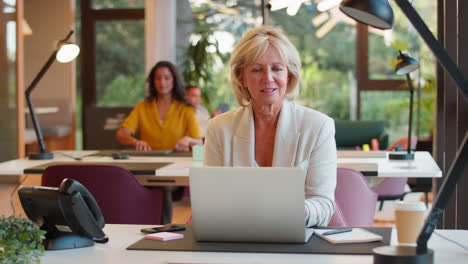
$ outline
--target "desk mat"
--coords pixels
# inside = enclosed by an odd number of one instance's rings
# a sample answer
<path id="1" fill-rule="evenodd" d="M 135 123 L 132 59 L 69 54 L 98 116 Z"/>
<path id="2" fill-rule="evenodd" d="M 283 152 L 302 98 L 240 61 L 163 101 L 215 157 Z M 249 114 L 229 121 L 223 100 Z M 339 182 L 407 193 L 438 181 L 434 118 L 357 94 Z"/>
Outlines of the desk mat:
<path id="1" fill-rule="evenodd" d="M 192 153 L 189 151 L 181 151 L 183 152 L 175 151 L 147 151 L 125 150 L 103 150 L 98 152 L 91 155 L 89 156 L 111 156 L 116 153 L 127 155 L 135 157 L 192 157 Z"/>
<path id="2" fill-rule="evenodd" d="M 24 174 L 42 174 L 47 167 L 52 165 L 75 164 L 91 164 L 110 165 L 117 166 L 128 170 L 134 175 L 155 175 L 155 171 L 160 168 L 168 165 L 173 163 L 163 162 L 120 162 L 122 161 L 116 162 L 97 162 L 75 161 L 64 161 L 62 162 L 52 162 L 33 167 L 24 169 Z"/>
<path id="3" fill-rule="evenodd" d="M 172 251 L 198 251 L 221 252 L 234 252 L 257 253 L 282 253 L 305 254 L 336 254 L 359 255 L 368 255 L 373 254 L 372 249 L 381 246 L 389 245 L 392 229 L 388 227 L 379 228 L 375 227 L 365 228 L 367 230 L 379 234 L 383 237 L 383 241 L 364 243 L 332 244 L 315 235 L 312 236 L 308 243 L 304 244 L 268 243 L 248 243 L 226 242 L 196 242 L 193 238 L 191 225 L 185 225 L 187 229 L 178 233 L 184 234 L 184 239 L 164 242 L 155 240 L 142 239 L 127 247 L 127 250 L 149 250 Z"/>

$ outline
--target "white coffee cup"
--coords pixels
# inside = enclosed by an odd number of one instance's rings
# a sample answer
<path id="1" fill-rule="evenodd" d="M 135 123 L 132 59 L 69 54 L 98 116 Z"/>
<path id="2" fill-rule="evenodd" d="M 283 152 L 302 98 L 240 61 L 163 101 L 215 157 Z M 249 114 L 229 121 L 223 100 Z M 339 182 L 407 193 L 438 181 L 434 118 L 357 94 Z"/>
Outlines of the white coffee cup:
<path id="1" fill-rule="evenodd" d="M 396 223 L 398 239 L 399 244 L 408 245 L 415 245 L 418 236 L 423 226 L 424 222 L 424 218 L 426 210 L 426 206 L 423 202 L 415 201 L 398 201 L 395 206 L 395 211 Z"/>

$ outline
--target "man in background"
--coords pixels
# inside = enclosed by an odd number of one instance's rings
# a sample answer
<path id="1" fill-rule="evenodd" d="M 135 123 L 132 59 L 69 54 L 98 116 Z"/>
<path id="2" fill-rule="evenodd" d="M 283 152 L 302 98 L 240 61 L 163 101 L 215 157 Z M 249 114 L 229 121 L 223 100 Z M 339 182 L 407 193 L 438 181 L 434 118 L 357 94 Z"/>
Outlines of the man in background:
<path id="1" fill-rule="evenodd" d="M 199 124 L 201 128 L 203 137 L 205 136 L 206 128 L 207 123 L 210 118 L 218 115 L 222 113 L 222 112 L 219 108 L 217 109 L 210 115 L 209 111 L 201 104 L 201 91 L 199 87 L 193 86 L 187 86 L 186 89 L 186 96 L 188 101 L 195 107 L 196 111 L 196 115 L 199 122 Z"/>

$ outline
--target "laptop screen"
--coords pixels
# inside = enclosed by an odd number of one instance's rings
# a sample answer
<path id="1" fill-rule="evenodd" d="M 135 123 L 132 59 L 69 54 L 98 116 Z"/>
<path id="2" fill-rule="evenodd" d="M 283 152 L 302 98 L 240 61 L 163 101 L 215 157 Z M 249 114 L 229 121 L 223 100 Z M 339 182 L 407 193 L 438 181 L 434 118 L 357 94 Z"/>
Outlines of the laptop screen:
<path id="1" fill-rule="evenodd" d="M 304 189 L 305 175 L 304 171 L 299 168 L 263 167 L 204 167 L 204 168 L 190 168 L 190 178 L 193 230 L 195 239 L 201 241 L 269 242 L 293 242 L 304 243 L 305 231 Z"/>

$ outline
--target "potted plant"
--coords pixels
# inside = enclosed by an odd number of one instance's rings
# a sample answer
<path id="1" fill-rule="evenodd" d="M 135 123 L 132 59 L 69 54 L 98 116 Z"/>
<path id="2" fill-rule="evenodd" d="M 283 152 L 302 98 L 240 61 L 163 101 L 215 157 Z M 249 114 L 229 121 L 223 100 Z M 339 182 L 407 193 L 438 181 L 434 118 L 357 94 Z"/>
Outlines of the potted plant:
<path id="1" fill-rule="evenodd" d="M 0 263 L 5 264 L 24 264 L 39 263 L 40 261 L 39 256 L 43 255 L 44 249 L 42 242 L 44 240 L 46 231 L 40 229 L 38 225 L 26 218 L 19 216 L 8 216 L 10 217 L 0 216 Z"/>

